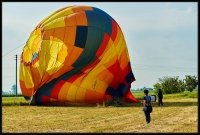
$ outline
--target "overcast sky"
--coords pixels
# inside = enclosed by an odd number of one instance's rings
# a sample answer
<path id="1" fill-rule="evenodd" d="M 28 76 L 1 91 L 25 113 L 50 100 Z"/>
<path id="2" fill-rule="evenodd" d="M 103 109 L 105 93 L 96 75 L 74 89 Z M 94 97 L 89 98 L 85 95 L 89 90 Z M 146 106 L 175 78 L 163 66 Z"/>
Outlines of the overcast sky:
<path id="1" fill-rule="evenodd" d="M 164 76 L 168 76 L 173 77 L 178 75 L 181 80 L 187 75 L 197 75 L 197 69 L 198 65 L 197 60 L 198 55 L 197 40 L 197 2 L 171 2 L 173 3 L 165 2 L 90 2 L 92 3 L 84 2 L 18 2 L 2 2 L 2 27 L 3 31 L 2 40 L 3 38 L 2 47 L 2 68 L 3 72 L 2 81 L 3 91 L 9 91 L 15 82 L 15 63 L 14 56 L 15 54 L 20 55 L 22 52 L 22 48 L 36 25 L 43 19 L 55 11 L 65 6 L 78 5 L 84 5 L 93 6 L 102 9 L 114 18 L 120 26 L 123 32 L 127 45 L 131 62 L 132 70 L 135 76 L 136 81 L 132 83 L 132 89 L 135 89 L 145 87 L 152 87 L 158 80 Z M 19 59 L 18 61 L 18 72 L 19 70 Z M 20 92 L 20 87 L 17 88 Z M 18 80 L 18 87 L 19 85 L 19 78 Z"/>

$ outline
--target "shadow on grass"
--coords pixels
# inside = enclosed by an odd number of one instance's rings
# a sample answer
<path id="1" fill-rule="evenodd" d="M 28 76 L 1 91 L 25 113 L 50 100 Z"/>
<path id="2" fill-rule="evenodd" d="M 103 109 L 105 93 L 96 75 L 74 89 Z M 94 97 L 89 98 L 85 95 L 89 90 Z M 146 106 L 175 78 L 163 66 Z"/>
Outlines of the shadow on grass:
<path id="1" fill-rule="evenodd" d="M 2 106 L 30 106 L 29 103 L 26 103 L 22 102 L 24 103 L 20 102 L 8 102 L 6 103 L 2 103 Z"/>
<path id="2" fill-rule="evenodd" d="M 198 106 L 198 102 L 163 102 L 163 106 L 158 106 L 158 104 L 159 103 L 155 102 L 151 104 L 153 105 L 151 106 L 156 107 L 178 107 L 193 106 Z M 143 105 L 141 104 L 143 103 L 139 103 L 134 105 L 132 104 L 128 104 L 123 106 L 126 107 L 128 107 L 131 106 L 129 107 L 133 106 L 131 107 L 136 106 L 138 107 Z"/>
<path id="3" fill-rule="evenodd" d="M 198 106 L 198 102 L 164 102 L 162 107 L 171 107 L 174 106 L 178 107 L 178 106 L 182 107 L 187 106 Z M 162 106 L 158 106 L 158 103 L 154 103 L 154 106 L 156 107 L 160 107 Z"/>
<path id="4" fill-rule="evenodd" d="M 37 105 L 31 104 L 27 102 L 5 102 L 7 103 L 2 103 L 2 106 L 29 106 L 44 107 L 97 107 L 97 104 L 66 104 L 68 103 L 62 104 L 64 103 L 61 104 L 57 103 L 49 104 L 45 104 Z"/>
<path id="5" fill-rule="evenodd" d="M 2 106 L 29 106 L 46 107 L 142 107 L 142 103 L 138 102 L 140 103 L 135 103 L 119 104 L 120 105 L 113 104 L 115 105 L 109 104 L 104 104 L 106 105 L 100 104 L 59 104 L 43 105 L 29 105 L 29 103 L 22 102 L 18 103 L 17 102 L 13 103 L 2 103 Z M 158 103 L 156 102 L 152 104 L 154 108 L 155 107 L 177 107 L 194 106 L 198 106 L 198 102 L 165 102 L 164 101 L 163 106 L 158 106 Z"/>

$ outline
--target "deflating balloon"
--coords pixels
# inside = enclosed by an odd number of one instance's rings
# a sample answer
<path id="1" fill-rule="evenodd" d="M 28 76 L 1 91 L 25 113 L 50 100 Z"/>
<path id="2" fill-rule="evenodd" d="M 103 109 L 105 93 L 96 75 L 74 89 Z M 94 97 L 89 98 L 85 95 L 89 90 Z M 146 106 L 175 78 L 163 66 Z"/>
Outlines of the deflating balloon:
<path id="1" fill-rule="evenodd" d="M 109 15 L 103 11 L 97 8 L 88 6 L 70 6 L 58 10 L 50 15 L 38 24 L 31 34 L 23 49 L 21 56 L 20 69 L 20 85 L 23 96 L 28 100 L 37 105 L 44 104 L 50 104 L 54 102 L 60 103 L 94 103 L 106 101 L 116 97 L 121 98 L 128 102 L 137 102 L 138 100 L 134 97 L 130 91 L 131 84 L 135 79 L 131 68 L 129 56 L 124 37 L 122 31 L 116 21 Z"/>

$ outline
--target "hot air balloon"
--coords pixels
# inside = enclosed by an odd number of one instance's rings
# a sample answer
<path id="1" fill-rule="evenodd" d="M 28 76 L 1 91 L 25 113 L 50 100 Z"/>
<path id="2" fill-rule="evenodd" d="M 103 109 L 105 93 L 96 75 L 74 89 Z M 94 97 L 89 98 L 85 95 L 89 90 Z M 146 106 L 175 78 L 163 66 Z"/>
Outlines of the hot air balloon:
<path id="1" fill-rule="evenodd" d="M 117 97 L 122 99 L 127 102 L 139 102 L 130 91 L 131 85 L 135 78 L 131 68 L 128 50 L 127 49 L 125 40 L 121 29 L 117 22 L 109 15 L 105 12 L 97 8 L 88 6 L 71 6 L 69 7 L 65 7 L 56 11 L 40 22 L 31 33 L 25 45 L 21 54 L 20 69 L 20 86 L 23 96 L 33 104 L 38 105 L 42 105 L 55 103 L 59 104 L 68 103 L 100 103 Z"/>

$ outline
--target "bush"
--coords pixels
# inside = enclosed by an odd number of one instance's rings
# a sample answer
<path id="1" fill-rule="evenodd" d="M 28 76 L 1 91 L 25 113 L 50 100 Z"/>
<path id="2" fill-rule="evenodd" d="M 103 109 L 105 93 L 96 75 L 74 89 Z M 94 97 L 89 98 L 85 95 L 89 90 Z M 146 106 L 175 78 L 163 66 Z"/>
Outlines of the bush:
<path id="1" fill-rule="evenodd" d="M 162 78 L 159 78 L 159 82 L 154 85 L 154 90 L 155 88 L 156 93 L 158 93 L 158 89 L 162 89 L 163 90 L 163 94 L 169 94 L 183 92 L 185 89 L 184 82 L 180 80 L 177 79 L 180 77 L 176 76 L 178 77 L 170 77 L 166 76 Z"/>
<path id="2" fill-rule="evenodd" d="M 185 83 L 185 87 L 188 91 L 192 92 L 195 88 L 197 88 L 198 83 L 197 78 L 196 76 L 186 75 L 186 78 L 184 79 Z"/>

